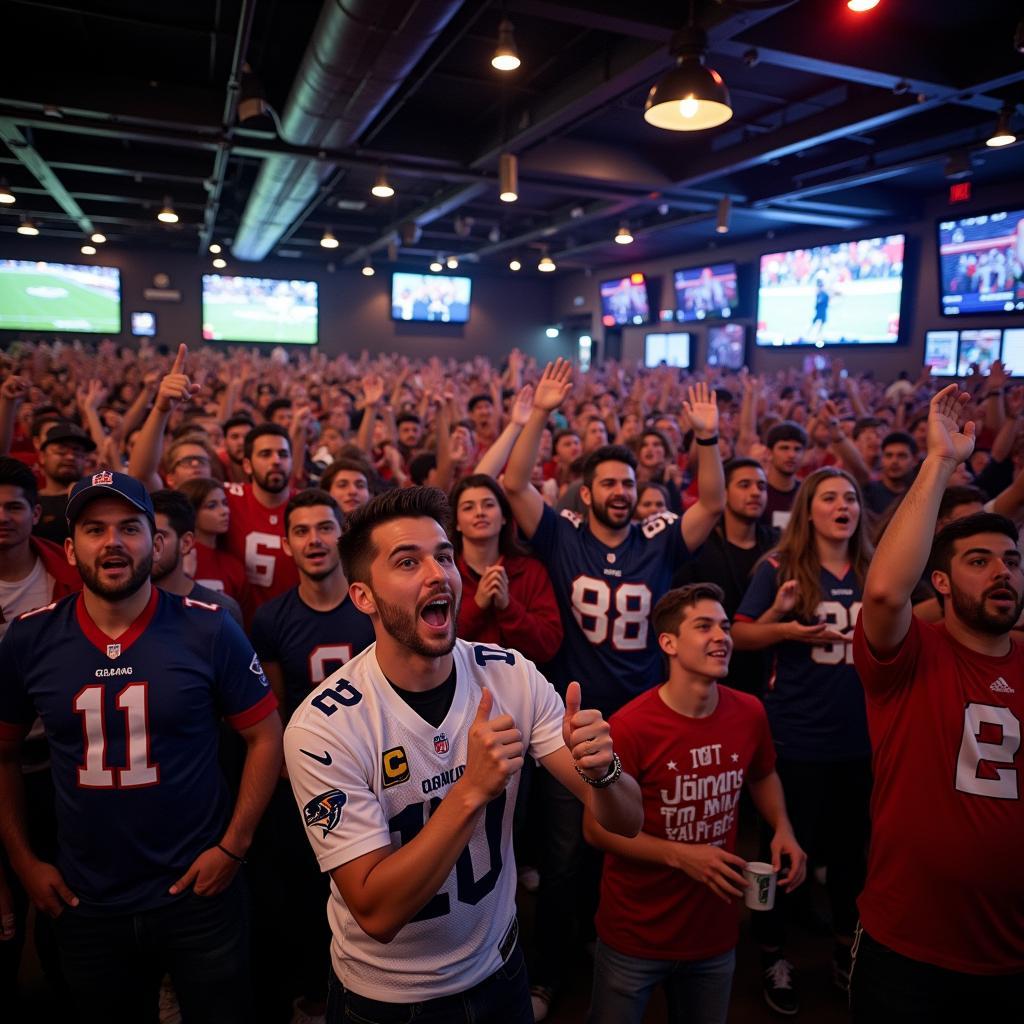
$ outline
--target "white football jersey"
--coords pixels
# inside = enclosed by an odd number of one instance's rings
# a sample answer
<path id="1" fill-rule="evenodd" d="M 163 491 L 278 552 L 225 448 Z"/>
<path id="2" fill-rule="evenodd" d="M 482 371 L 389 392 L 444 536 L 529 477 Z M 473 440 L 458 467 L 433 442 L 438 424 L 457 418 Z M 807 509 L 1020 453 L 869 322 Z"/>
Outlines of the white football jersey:
<path id="1" fill-rule="evenodd" d="M 325 873 L 374 850 L 411 842 L 466 767 L 469 732 L 485 685 L 494 698 L 493 717 L 506 713 L 514 717 L 530 756 L 539 759 L 562 747 L 563 701 L 534 665 L 516 651 L 458 640 L 454 649 L 456 680 L 454 699 L 444 721 L 436 729 L 418 715 L 391 687 L 378 665 L 373 644 L 330 676 L 296 709 L 285 732 L 285 753 L 290 780 L 312 846 Z M 420 1001 L 465 991 L 497 970 L 513 949 L 517 933 L 514 899 L 516 876 L 512 844 L 512 824 L 519 778 L 516 774 L 503 794 L 490 802 L 442 888 L 389 944 L 384 945 L 363 932 L 332 882 L 328 907 L 334 969 L 345 987 L 368 998 L 389 1002 Z"/>

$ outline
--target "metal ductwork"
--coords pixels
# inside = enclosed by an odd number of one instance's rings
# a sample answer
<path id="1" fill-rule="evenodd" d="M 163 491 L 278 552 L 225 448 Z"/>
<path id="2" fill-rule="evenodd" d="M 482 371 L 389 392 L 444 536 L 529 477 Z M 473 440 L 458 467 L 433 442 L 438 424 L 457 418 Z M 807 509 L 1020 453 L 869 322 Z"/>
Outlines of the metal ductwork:
<path id="1" fill-rule="evenodd" d="M 280 119 L 283 137 L 288 143 L 339 150 L 355 143 L 461 7 L 464 0 L 326 0 Z M 275 154 L 265 160 L 247 202 L 231 249 L 239 260 L 262 260 L 316 195 L 333 166 L 309 159 Z"/>

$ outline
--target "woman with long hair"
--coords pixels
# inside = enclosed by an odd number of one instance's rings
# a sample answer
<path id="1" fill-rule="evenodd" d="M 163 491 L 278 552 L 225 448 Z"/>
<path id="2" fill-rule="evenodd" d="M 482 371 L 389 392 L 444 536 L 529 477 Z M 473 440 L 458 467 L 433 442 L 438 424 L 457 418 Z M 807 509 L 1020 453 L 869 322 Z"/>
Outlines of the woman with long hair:
<path id="1" fill-rule="evenodd" d="M 683 504 L 679 486 L 681 475 L 676 464 L 675 453 L 667 437 L 656 429 L 645 429 L 633 446 L 638 460 L 637 473 L 637 484 L 656 483 L 664 487 L 668 494 L 668 510 L 681 515 L 683 508 Z"/>
<path id="2" fill-rule="evenodd" d="M 851 947 L 857 920 L 856 900 L 865 879 L 871 781 L 870 750 L 863 691 L 853 663 L 851 638 L 861 606 L 863 585 L 872 551 L 864 521 L 860 491 L 852 476 L 840 469 L 826 466 L 807 477 L 797 491 L 788 524 L 776 548 L 761 560 L 737 612 L 732 634 L 737 649 L 767 650 L 775 660 L 765 704 L 778 756 L 778 768 L 798 843 L 827 867 L 827 884 L 835 942 L 833 962 L 835 984 L 848 989 Z M 754 929 L 763 951 L 765 1000 L 778 1012 L 793 1014 L 799 1007 L 790 964 L 782 955 L 785 896 L 773 911 L 754 915 Z"/>

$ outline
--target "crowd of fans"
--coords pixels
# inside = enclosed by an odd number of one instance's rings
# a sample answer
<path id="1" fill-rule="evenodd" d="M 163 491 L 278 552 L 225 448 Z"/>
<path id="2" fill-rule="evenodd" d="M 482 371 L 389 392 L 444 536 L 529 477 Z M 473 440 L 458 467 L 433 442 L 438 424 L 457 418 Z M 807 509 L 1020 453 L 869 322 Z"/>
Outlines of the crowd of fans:
<path id="1" fill-rule="evenodd" d="M 520 652 L 537 664 L 563 697 L 573 679 L 582 684 L 584 704 L 611 718 L 616 750 L 644 793 L 645 832 L 630 840 L 606 832 L 553 777 L 527 759 L 516 812 L 516 845 L 523 885 L 539 889 L 530 979 L 535 1019 L 557 1006 L 573 944 L 597 936 L 593 1021 L 640 1020 L 651 987 L 669 978 L 653 962 L 703 963 L 718 996 L 699 1006 L 701 1020 L 725 1019 L 737 937 L 735 904 L 745 883 L 735 848 L 738 788 L 705 821 L 685 815 L 699 764 L 674 764 L 644 697 L 674 672 L 675 640 L 710 606 L 724 611 L 706 629 L 731 638 L 706 655 L 724 665 L 732 760 L 707 769 L 723 780 L 739 764 L 762 822 L 764 859 L 784 869 L 775 910 L 753 915 L 767 1002 L 781 1014 L 799 1011 L 799 984 L 785 952 L 786 924 L 805 897 L 804 857 L 826 874 L 836 986 L 847 991 L 869 848 L 873 745 L 852 643 L 875 547 L 892 527 L 930 449 L 929 407 L 939 386 L 926 374 L 887 381 L 847 373 L 838 359 L 820 373 L 645 369 L 609 361 L 581 375 L 561 360 L 546 368 L 517 350 L 502 361 L 241 350 L 61 345 L 25 342 L 0 353 L 0 624 L 75 591 L 83 582 L 62 551 L 75 529 L 68 498 L 76 482 L 105 472 L 125 474 L 150 493 L 158 544 L 150 575 L 159 588 L 194 602 L 223 606 L 249 636 L 286 722 L 314 688 L 375 640 L 369 618 L 354 606 L 337 546 L 346 520 L 378 494 L 425 484 L 449 494 L 454 555 L 463 583 L 458 637 Z M 329 943 L 326 884 L 312 857 L 287 779 L 281 779 L 247 850 L 227 848 L 226 857 L 249 860 L 255 1019 L 304 1021 L 322 1014 Z M 977 425 L 973 451 L 946 481 L 934 528 L 984 511 L 1024 522 L 1024 388 L 998 363 L 966 380 L 959 412 Z M 60 857 L 46 739 L 37 723 L 22 746 L 28 830 L 38 858 Z M 59 910 L 0 859 L 0 986 L 14 992 L 29 902 L 56 916 Z M 68 985 L 58 939 L 42 913 L 35 932 L 41 965 L 58 994 Z M 250 770 L 251 737 L 224 734 L 221 757 L 228 777 Z M 912 606 L 922 622 L 940 621 L 943 598 L 919 569 Z M 709 711 L 678 696 L 679 731 Z M 664 752 L 671 773 L 646 777 L 648 751 Z M 670 1011 L 680 1019 L 695 1006 L 670 988 Z M 165 978 L 161 1019 L 173 1019 L 174 990 Z M 671 818 L 674 843 L 648 836 Z"/>

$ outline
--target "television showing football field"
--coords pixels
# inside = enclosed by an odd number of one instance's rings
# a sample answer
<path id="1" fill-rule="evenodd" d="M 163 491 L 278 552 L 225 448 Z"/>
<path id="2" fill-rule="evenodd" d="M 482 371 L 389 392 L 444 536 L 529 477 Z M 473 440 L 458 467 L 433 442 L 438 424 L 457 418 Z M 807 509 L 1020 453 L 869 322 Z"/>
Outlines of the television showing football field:
<path id="1" fill-rule="evenodd" d="M 316 344 L 318 340 L 318 287 L 316 282 L 221 275 L 202 275 L 203 339 L 209 341 L 238 341 L 263 343 Z"/>
<path id="2" fill-rule="evenodd" d="M 38 261 L 0 260 L 0 329 L 29 331 L 116 334 L 121 332 L 121 291 L 119 270 L 112 267 L 77 265 Z"/>
<path id="3" fill-rule="evenodd" d="M 760 263 L 760 279 L 757 324 L 758 346 L 892 344 L 898 341 L 904 258 L 904 235 L 894 235 L 762 255 Z"/>

